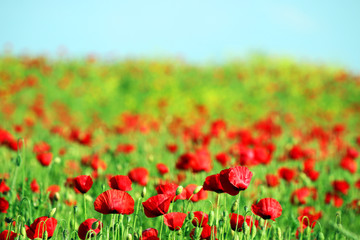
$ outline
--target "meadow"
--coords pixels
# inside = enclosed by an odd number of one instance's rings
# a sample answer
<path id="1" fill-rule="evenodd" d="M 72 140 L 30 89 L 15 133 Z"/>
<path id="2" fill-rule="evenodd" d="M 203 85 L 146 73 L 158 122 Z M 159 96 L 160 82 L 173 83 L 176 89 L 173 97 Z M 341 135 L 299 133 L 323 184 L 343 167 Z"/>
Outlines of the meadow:
<path id="1" fill-rule="evenodd" d="M 115 61 L 94 58 L 76 59 L 2 55 L 0 62 L 0 239 L 160 239 L 360 239 L 360 175 L 358 167 L 360 144 L 360 77 L 340 68 L 294 61 L 287 59 L 256 56 L 222 64 L 195 65 L 181 60 L 130 59 Z"/>

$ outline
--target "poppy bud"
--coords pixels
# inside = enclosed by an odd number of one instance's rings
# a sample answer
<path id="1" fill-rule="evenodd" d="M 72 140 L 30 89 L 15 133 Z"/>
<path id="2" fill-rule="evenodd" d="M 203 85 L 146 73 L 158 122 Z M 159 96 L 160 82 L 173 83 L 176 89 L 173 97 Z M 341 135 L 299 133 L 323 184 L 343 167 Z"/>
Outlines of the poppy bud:
<path id="1" fill-rule="evenodd" d="M 141 197 L 144 198 L 146 194 L 146 187 L 144 187 L 141 194 Z"/>
<path id="2" fill-rule="evenodd" d="M 13 219 L 9 217 L 5 217 L 5 222 L 9 224 L 11 224 L 14 220 Z"/>
<path id="3" fill-rule="evenodd" d="M 195 239 L 199 239 L 201 235 L 202 231 L 202 228 L 196 227 L 195 229 L 194 236 L 195 234 Z"/>
<path id="4" fill-rule="evenodd" d="M 244 206 L 245 215 L 249 210 L 249 207 L 248 206 Z"/>
<path id="5" fill-rule="evenodd" d="M 66 228 L 63 232 L 63 239 L 67 239 L 68 234 L 68 230 Z"/>
<path id="6" fill-rule="evenodd" d="M 317 239 L 321 240 L 325 240 L 325 237 L 323 233 L 321 232 L 319 232 L 318 237 Z"/>
<path id="7" fill-rule="evenodd" d="M 202 190 L 203 186 L 197 186 L 194 191 L 193 194 L 197 194 L 198 193 Z"/>
<path id="8" fill-rule="evenodd" d="M 43 240 L 47 240 L 48 238 L 48 233 L 45 229 L 45 231 L 43 235 Z"/>
<path id="9" fill-rule="evenodd" d="M 176 196 L 180 195 L 183 191 L 184 188 L 182 186 L 178 186 L 176 190 Z"/>
<path id="10" fill-rule="evenodd" d="M 78 210 L 78 207 L 76 206 L 74 206 L 73 209 L 74 214 L 76 214 Z"/>
<path id="11" fill-rule="evenodd" d="M 251 228 L 251 239 L 255 239 L 257 231 L 257 230 L 255 226 Z"/>
<path id="12" fill-rule="evenodd" d="M 17 155 L 16 160 L 16 165 L 18 166 L 22 165 L 21 164 L 22 159 L 20 155 Z"/>
<path id="13" fill-rule="evenodd" d="M 222 219 L 220 219 L 219 222 L 219 227 L 221 228 L 224 224 L 224 220 Z"/>
<path id="14" fill-rule="evenodd" d="M 129 233 L 126 238 L 126 240 L 132 240 L 132 235 Z"/>
<path id="15" fill-rule="evenodd" d="M 53 208 L 49 213 L 49 218 L 52 218 L 56 212 L 56 208 Z"/>
<path id="16" fill-rule="evenodd" d="M 60 200 L 60 195 L 57 191 L 54 195 L 54 201 L 56 201 Z"/>
<path id="17" fill-rule="evenodd" d="M 243 223 L 242 229 L 243 227 L 244 231 L 244 235 L 247 236 L 250 234 L 250 228 L 246 222 L 245 220 Z"/>
<path id="18" fill-rule="evenodd" d="M 191 220 L 193 219 L 195 215 L 193 214 L 195 213 L 191 212 L 188 214 L 188 219 Z"/>
<path id="19" fill-rule="evenodd" d="M 306 227 L 306 234 L 309 238 L 311 236 L 311 232 L 312 228 L 310 227 Z"/>
<path id="20" fill-rule="evenodd" d="M 224 210 L 223 213 L 223 218 L 227 218 L 225 217 L 229 216 L 229 214 L 227 210 Z"/>
<path id="21" fill-rule="evenodd" d="M 239 204 L 237 199 L 233 204 L 231 208 L 231 212 L 236 212 L 238 208 Z"/>
<path id="22" fill-rule="evenodd" d="M 338 225 L 341 224 L 341 212 L 339 211 L 337 212 L 336 213 L 336 222 Z"/>
<path id="23" fill-rule="evenodd" d="M 91 228 L 93 229 L 97 229 L 99 226 L 99 221 L 96 221 L 93 223 Z"/>
<path id="24" fill-rule="evenodd" d="M 215 215 L 214 211 L 211 211 L 209 214 L 208 225 L 211 226 L 212 226 L 214 221 Z"/>
<path id="25" fill-rule="evenodd" d="M 135 239 L 139 239 L 139 235 L 136 231 L 134 234 Z M 141 234 L 140 233 L 140 235 L 141 235 Z"/>
<path id="26" fill-rule="evenodd" d="M 282 234 L 281 229 L 282 228 L 278 227 L 276 232 L 278 236 L 278 239 L 282 239 Z"/>
<path id="27" fill-rule="evenodd" d="M 262 217 L 259 222 L 259 225 L 263 228 L 265 224 L 265 221 Z"/>
<path id="28" fill-rule="evenodd" d="M 21 231 L 21 235 L 24 236 L 26 236 L 26 230 L 24 226 L 20 228 L 22 229 L 19 231 Z"/>
<path id="29" fill-rule="evenodd" d="M 60 157 L 56 157 L 54 160 L 55 163 L 61 163 L 61 158 Z"/>

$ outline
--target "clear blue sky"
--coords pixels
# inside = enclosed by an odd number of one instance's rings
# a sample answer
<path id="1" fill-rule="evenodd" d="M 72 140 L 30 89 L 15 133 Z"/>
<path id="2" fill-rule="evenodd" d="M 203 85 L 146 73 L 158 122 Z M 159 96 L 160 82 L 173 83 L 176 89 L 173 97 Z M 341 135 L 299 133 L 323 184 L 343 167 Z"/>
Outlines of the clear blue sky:
<path id="1" fill-rule="evenodd" d="M 63 0 L 59 1 L 39 0 L 2 0 L 0 4 L 0 47 L 10 43 L 15 54 L 25 52 L 34 54 L 43 53 L 55 55 L 61 46 L 66 47 L 70 56 L 82 56 L 92 53 L 102 56 L 134 57 L 180 56 L 191 62 L 223 61 L 233 57 L 242 56 L 255 51 L 261 51 L 271 55 L 292 57 L 313 62 L 341 64 L 351 70 L 360 72 L 360 0 L 344 1 L 303 0 L 295 1 L 244 1 L 236 0 L 218 1 L 186 0 L 176 1 L 162 0 L 140 1 L 108 0 L 102 1 L 80 0 Z"/>

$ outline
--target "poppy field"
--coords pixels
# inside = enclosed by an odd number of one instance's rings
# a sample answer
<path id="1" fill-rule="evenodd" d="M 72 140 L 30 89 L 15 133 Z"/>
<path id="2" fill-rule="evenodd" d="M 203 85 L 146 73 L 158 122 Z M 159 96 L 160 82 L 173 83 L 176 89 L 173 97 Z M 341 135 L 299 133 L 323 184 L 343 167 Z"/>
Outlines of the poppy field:
<path id="1" fill-rule="evenodd" d="M 108 61 L 95 58 L 75 59 L 2 55 L 0 62 L 0 239 L 125 239 L 129 240 L 182 239 L 241 239 L 360 239 L 360 174 L 358 166 L 360 147 L 360 77 L 343 69 L 260 56 L 222 64 L 195 65 L 179 60 L 136 60 Z"/>

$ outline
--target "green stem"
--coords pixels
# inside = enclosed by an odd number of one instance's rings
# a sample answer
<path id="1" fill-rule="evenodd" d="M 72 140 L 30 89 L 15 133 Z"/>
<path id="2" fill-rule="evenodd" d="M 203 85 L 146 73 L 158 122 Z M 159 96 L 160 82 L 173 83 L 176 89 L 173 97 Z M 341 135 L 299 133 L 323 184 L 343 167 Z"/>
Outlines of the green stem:
<path id="1" fill-rule="evenodd" d="M 85 221 L 87 219 L 86 208 L 86 197 L 84 193 L 83 196 L 83 201 L 84 207 L 84 211 Z"/>

